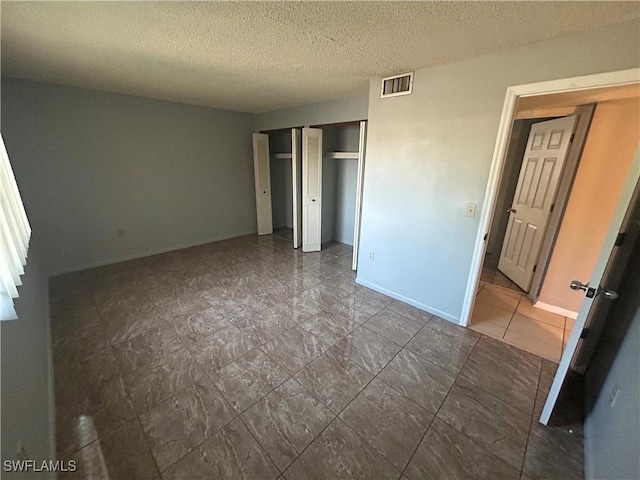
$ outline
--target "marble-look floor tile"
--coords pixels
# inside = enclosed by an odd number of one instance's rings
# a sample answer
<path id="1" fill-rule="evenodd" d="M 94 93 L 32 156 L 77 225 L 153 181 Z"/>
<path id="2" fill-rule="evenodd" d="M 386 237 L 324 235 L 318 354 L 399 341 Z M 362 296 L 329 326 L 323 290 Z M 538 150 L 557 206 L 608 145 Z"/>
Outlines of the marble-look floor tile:
<path id="1" fill-rule="evenodd" d="M 399 470 L 404 469 L 418 444 L 429 426 L 433 416 L 411 400 L 397 392 L 389 386 L 375 378 L 346 408 L 340 415 L 341 419 L 350 426 L 363 438 Z"/>
<path id="2" fill-rule="evenodd" d="M 380 293 L 366 287 L 363 287 L 353 294 L 352 296 L 356 301 L 365 302 L 377 308 L 382 309 L 389 305 L 393 300 L 392 298 Z"/>
<path id="3" fill-rule="evenodd" d="M 531 416 L 516 408 L 498 399 L 481 389 L 463 380 L 458 379 L 452 388 L 436 417 L 453 427 L 493 454 L 501 458 L 518 470 L 521 466 L 524 456 Z"/>
<path id="4" fill-rule="evenodd" d="M 188 354 L 184 346 L 180 343 L 175 335 L 167 329 L 154 328 L 114 346 L 115 355 L 121 366 L 124 371 L 132 371 L 146 365 L 146 367 L 160 365 L 165 357 L 172 355 L 181 355 L 188 359 Z"/>
<path id="5" fill-rule="evenodd" d="M 154 329 L 163 331 L 169 328 L 169 317 L 154 307 L 131 316 L 112 319 L 104 325 L 108 340 L 113 344 L 119 344 Z"/>
<path id="6" fill-rule="evenodd" d="M 417 333 L 407 345 L 408 350 L 453 373 L 457 374 L 463 366 L 481 335 L 469 329 L 460 327 L 434 316 L 425 327 Z"/>
<path id="7" fill-rule="evenodd" d="M 328 314 L 323 312 L 316 315 L 311 316 L 299 324 L 299 327 L 309 332 L 322 340 L 329 345 L 333 345 L 342 339 L 360 325 L 354 321 L 342 316 Z"/>
<path id="8" fill-rule="evenodd" d="M 288 312 L 284 312 L 280 306 L 275 308 L 270 308 L 264 311 L 255 313 L 245 320 L 234 323 L 245 336 L 249 337 L 257 345 L 261 345 L 283 333 L 292 327 L 297 324 L 297 318 L 288 314 Z"/>
<path id="9" fill-rule="evenodd" d="M 483 337 L 473 352 L 464 368 L 460 373 L 460 378 L 482 388 L 508 403 L 530 414 L 533 410 L 541 364 L 540 358 L 496 340 L 487 337 Z M 500 372 L 499 376 L 495 372 Z"/>
<path id="10" fill-rule="evenodd" d="M 507 310 L 515 311 L 520 300 L 520 295 L 505 289 L 498 288 L 492 285 L 487 285 L 477 296 L 477 300 L 486 303 L 488 303 L 497 307 Z"/>
<path id="11" fill-rule="evenodd" d="M 481 447 L 459 432 L 436 418 L 434 420 L 411 460 L 405 472 L 406 477 L 412 480 L 432 479 L 439 480 L 467 480 L 486 479 L 515 480 L 519 478 L 520 471 Z"/>
<path id="12" fill-rule="evenodd" d="M 547 479 L 551 478 L 579 480 L 584 479 L 584 455 L 583 438 L 577 433 L 570 433 L 568 428 L 543 426 L 534 418 L 527 446 L 523 469 L 523 473 L 533 479 Z"/>
<path id="13" fill-rule="evenodd" d="M 424 323 L 410 318 L 394 312 L 388 309 L 384 309 L 375 315 L 366 322 L 365 326 L 371 330 L 399 345 L 403 346 L 423 327 Z"/>
<path id="14" fill-rule="evenodd" d="M 134 419 L 136 415 L 132 404 L 128 397 L 123 398 L 107 403 L 104 407 L 90 414 L 86 411 L 82 413 L 72 413 L 63 405 L 58 406 L 59 413 L 56 417 L 56 445 L 57 453 L 60 458 L 68 457 L 77 450 L 100 438 L 110 434 L 122 425 Z"/>
<path id="15" fill-rule="evenodd" d="M 216 372 L 214 382 L 232 406 L 238 412 L 242 412 L 258 400 L 269 393 L 288 378 L 289 374 L 265 353 L 258 349 L 251 352 Z"/>
<path id="16" fill-rule="evenodd" d="M 476 332 L 457 326 L 434 316 L 427 325 L 421 330 L 414 337 L 406 346 L 407 350 L 422 357 L 454 374 L 458 373 L 466 361 L 481 335 Z"/>
<path id="17" fill-rule="evenodd" d="M 192 315 L 183 315 L 172 317 L 169 323 L 174 329 L 184 344 L 188 346 L 198 342 L 203 338 L 211 335 L 231 325 L 229 321 L 216 310 L 212 308 L 207 309 Z"/>
<path id="18" fill-rule="evenodd" d="M 335 419 L 296 460 L 285 472 L 285 477 L 289 480 L 316 479 L 320 480 L 331 479 L 335 480 L 370 479 L 382 480 L 387 479 L 397 479 L 401 472 L 397 470 L 347 426 L 341 419 Z"/>
<path id="19" fill-rule="evenodd" d="M 335 416 L 321 403 L 292 378 L 284 383 L 245 412 L 242 416 L 245 423 L 280 470 L 284 470 L 306 447 Z"/>
<path id="20" fill-rule="evenodd" d="M 330 349 L 295 375 L 295 379 L 322 401 L 331 411 L 337 414 L 370 382 L 373 376 L 357 364 L 338 353 Z"/>
<path id="21" fill-rule="evenodd" d="M 436 413 L 441 405 L 454 382 L 455 378 L 451 373 L 404 349 L 379 373 L 378 378 L 417 403 L 430 412 Z"/>
<path id="22" fill-rule="evenodd" d="M 413 320 L 421 322 L 424 325 L 431 319 L 433 315 L 429 313 L 406 303 L 402 302 L 398 300 L 393 300 L 386 308 L 389 310 L 393 311 Z"/>
<path id="23" fill-rule="evenodd" d="M 400 350 L 400 346 L 370 330 L 364 327 L 360 327 L 351 334 L 340 341 L 332 348 L 341 354 L 351 359 L 371 373 L 377 375 Z"/>
<path id="24" fill-rule="evenodd" d="M 106 436 L 80 449 L 70 459 L 76 460 L 77 468 L 76 472 L 60 472 L 58 479 L 153 479 L 158 477 L 159 473 L 151 452 L 148 446 L 143 432 L 137 419 L 133 419 Z"/>
<path id="25" fill-rule="evenodd" d="M 186 358 L 179 355 L 168 355 L 160 366 L 153 365 L 145 366 L 132 372 L 127 372 L 124 376 L 124 380 L 135 408 L 139 414 L 149 409 L 180 391 L 204 378 L 205 374 L 201 366 L 190 357 Z"/>
<path id="26" fill-rule="evenodd" d="M 298 371 L 329 348 L 330 347 L 317 337 L 299 327 L 294 327 L 260 347 L 292 375 Z"/>
<path id="27" fill-rule="evenodd" d="M 253 350 L 257 347 L 256 343 L 248 337 L 242 334 L 240 330 L 234 326 L 220 330 L 209 336 L 201 338 L 197 343 L 190 345 L 190 349 L 198 362 L 205 370 L 208 374 L 213 376 L 220 369 Z"/>
<path id="28" fill-rule="evenodd" d="M 347 318 L 359 324 L 366 322 L 370 318 L 384 308 L 366 301 L 359 297 L 357 299 L 354 295 L 350 295 L 341 299 L 340 302 L 323 306 L 323 311 L 331 315 L 339 315 Z"/>
<path id="29" fill-rule="evenodd" d="M 150 442 L 150 446 L 160 470 L 165 470 L 206 439 L 212 436 L 235 417 L 235 413 L 220 393 L 208 379 L 191 386 L 154 407 L 140 416 L 142 426 Z"/>
<path id="30" fill-rule="evenodd" d="M 206 480 L 210 479 L 251 480 L 274 480 L 279 476 L 280 472 L 259 445 L 251 434 L 240 420 L 236 419 L 200 445 L 163 473 L 163 480 Z"/>

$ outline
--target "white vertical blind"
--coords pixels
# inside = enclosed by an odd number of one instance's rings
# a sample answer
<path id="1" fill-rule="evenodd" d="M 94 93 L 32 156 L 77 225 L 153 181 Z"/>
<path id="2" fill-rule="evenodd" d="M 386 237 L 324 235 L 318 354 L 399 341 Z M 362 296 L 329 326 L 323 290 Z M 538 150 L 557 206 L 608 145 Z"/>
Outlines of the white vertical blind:
<path id="1" fill-rule="evenodd" d="M 10 163 L 7 151 L 3 139 L 0 134 L 1 145 L 0 152 L 0 285 L 0 320 L 15 319 L 16 317 L 12 299 L 18 296 L 17 288 L 21 283 L 21 276 L 24 272 L 31 230 Z"/>

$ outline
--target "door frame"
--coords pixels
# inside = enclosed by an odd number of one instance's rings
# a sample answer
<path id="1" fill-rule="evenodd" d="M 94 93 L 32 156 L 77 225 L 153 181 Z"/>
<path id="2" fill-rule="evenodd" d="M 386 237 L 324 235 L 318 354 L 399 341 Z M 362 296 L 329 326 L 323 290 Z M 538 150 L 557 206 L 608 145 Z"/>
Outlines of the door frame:
<path id="1" fill-rule="evenodd" d="M 555 93 L 585 90 L 598 88 L 640 83 L 640 68 L 625 70 L 595 74 L 508 87 L 506 94 L 498 129 L 497 137 L 484 198 L 484 206 L 481 213 L 466 291 L 459 323 L 463 327 L 469 326 L 475 300 L 475 295 L 480 278 L 486 247 L 485 237 L 489 231 L 504 163 L 518 99 L 522 97 L 540 96 Z"/>

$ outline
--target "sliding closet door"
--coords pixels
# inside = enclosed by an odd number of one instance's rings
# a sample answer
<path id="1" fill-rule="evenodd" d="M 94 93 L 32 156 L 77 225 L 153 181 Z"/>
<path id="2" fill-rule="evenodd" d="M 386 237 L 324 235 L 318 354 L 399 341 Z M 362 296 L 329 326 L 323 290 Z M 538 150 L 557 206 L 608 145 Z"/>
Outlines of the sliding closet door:
<path id="1" fill-rule="evenodd" d="M 300 129 L 292 129 L 292 171 L 293 211 L 293 244 L 294 248 L 299 248 L 302 244 L 302 141 Z"/>
<path id="2" fill-rule="evenodd" d="M 265 134 L 253 133 L 253 145 L 254 167 L 256 200 L 258 235 L 273 234 L 271 187 L 269 155 L 269 137 Z"/>
<path id="3" fill-rule="evenodd" d="M 303 211 L 302 226 L 302 247 L 304 252 L 320 251 L 321 247 L 322 199 L 322 129 L 304 128 L 302 134 L 302 207 Z"/>

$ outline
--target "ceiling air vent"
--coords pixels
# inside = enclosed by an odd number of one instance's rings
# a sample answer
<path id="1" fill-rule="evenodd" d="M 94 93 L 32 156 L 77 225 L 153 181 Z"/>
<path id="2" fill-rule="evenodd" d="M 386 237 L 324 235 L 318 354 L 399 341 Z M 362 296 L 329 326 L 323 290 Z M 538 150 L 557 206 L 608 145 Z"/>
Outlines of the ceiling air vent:
<path id="1" fill-rule="evenodd" d="M 385 78 L 382 79 L 381 98 L 384 98 L 402 95 L 407 95 L 412 93 L 413 77 L 413 72 L 412 72 Z"/>

